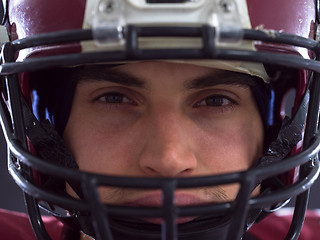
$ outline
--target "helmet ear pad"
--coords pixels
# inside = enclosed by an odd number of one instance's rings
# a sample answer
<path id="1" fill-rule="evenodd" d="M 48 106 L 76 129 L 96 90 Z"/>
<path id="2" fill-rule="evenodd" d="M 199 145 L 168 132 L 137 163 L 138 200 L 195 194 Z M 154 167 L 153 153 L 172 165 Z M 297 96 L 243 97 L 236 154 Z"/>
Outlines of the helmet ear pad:
<path id="1" fill-rule="evenodd" d="M 39 121 L 42 121 L 46 119 L 50 121 L 60 136 L 62 136 L 70 114 L 73 99 L 77 82 L 77 78 L 78 68 L 61 68 L 57 69 L 51 69 L 30 74 L 30 88 L 32 96 L 32 106 L 33 112 Z"/>
<path id="2" fill-rule="evenodd" d="M 26 124 L 27 128 L 27 134 L 29 141 L 29 150 L 46 161 L 59 166 L 76 169 L 78 165 L 65 145 L 62 138 L 63 132 L 68 120 L 72 105 L 73 98 L 77 82 L 77 78 L 78 68 L 61 68 L 57 69 L 50 69 L 21 75 L 20 79 L 20 83 L 26 99 L 29 102 L 26 90 L 28 84 L 33 114 L 36 118 L 32 120 L 37 124 Z M 55 191 L 64 191 L 65 187 L 65 181 L 54 178 L 34 172 L 34 179 L 38 184 L 46 186 Z M 30 115 L 29 119 L 33 118 Z M 70 183 L 68 185 L 75 185 Z"/>
<path id="3" fill-rule="evenodd" d="M 263 124 L 264 130 L 264 151 L 266 151 L 267 150 L 272 138 L 268 134 L 270 130 L 271 127 L 269 122 L 270 114 L 271 93 L 271 89 L 270 86 L 261 79 L 257 77 L 252 77 L 254 81 L 254 84 L 250 85 L 250 89 L 255 101 Z"/>
<path id="4" fill-rule="evenodd" d="M 266 151 L 269 146 L 277 137 L 279 133 L 280 129 L 283 124 L 283 120 L 287 117 L 292 117 L 295 113 L 299 107 L 304 95 L 306 89 L 308 72 L 306 71 L 275 65 L 268 64 L 264 64 L 265 69 L 267 73 L 270 78 L 270 83 L 264 85 L 268 92 L 267 106 L 261 106 L 266 108 L 268 110 L 261 111 L 259 103 L 261 96 L 259 96 L 259 89 L 257 94 L 253 93 L 255 97 L 262 117 L 266 116 L 267 118 L 263 120 L 265 128 L 265 141 L 264 146 Z"/>
<path id="5" fill-rule="evenodd" d="M 276 65 L 267 64 L 265 68 L 270 78 L 270 83 L 266 83 L 261 80 L 257 79 L 255 86 L 251 87 L 252 93 L 256 101 L 264 126 L 264 156 L 255 163 L 252 167 L 256 167 L 261 164 L 260 162 L 269 155 L 268 150 L 273 146 L 278 145 L 274 148 L 282 150 L 286 147 L 277 144 L 280 132 L 283 131 L 284 127 L 287 123 L 295 114 L 301 103 L 306 87 L 306 82 L 308 72 L 291 68 L 280 67 Z M 261 186 L 261 192 L 270 191 L 275 190 L 284 186 L 292 184 L 296 181 L 297 173 L 297 169 L 294 169 L 286 173 L 262 181 Z M 296 147 L 297 142 L 302 139 L 298 139 L 294 145 L 287 148 L 288 150 L 286 155 L 294 155 L 302 150 Z M 289 94 L 290 92 L 295 94 Z M 287 156 L 283 156 L 284 159 Z M 288 134 L 290 135 L 290 130 Z"/>

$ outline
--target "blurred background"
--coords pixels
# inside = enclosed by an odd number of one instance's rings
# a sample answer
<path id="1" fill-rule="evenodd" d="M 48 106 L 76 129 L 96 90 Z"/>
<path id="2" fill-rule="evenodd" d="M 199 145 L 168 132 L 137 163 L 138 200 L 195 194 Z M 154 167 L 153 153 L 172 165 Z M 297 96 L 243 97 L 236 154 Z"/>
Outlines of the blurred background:
<path id="1" fill-rule="evenodd" d="M 0 189 L 0 208 L 17 211 L 26 212 L 24 204 L 22 191 L 18 188 L 9 174 L 7 170 L 6 161 L 6 156 L 7 158 L 6 151 L 7 151 L 5 141 L 2 133 L 0 130 Z M 320 208 L 320 179 L 314 185 L 311 190 L 309 206 L 310 209 Z M 289 207 L 294 205 L 294 201 L 290 201 Z"/>

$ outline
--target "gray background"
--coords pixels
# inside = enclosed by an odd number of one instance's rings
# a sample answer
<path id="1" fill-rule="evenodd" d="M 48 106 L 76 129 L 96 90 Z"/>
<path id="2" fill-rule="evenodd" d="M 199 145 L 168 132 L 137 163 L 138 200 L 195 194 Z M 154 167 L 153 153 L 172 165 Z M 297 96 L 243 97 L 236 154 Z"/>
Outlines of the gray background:
<path id="1" fill-rule="evenodd" d="M 2 208 L 10 210 L 21 211 L 25 212 L 25 208 L 23 198 L 22 191 L 18 188 L 9 174 L 7 170 L 6 161 L 6 148 L 5 141 L 3 137 L 1 130 L 0 132 L 0 189 L 0 208 Z M 311 190 L 311 194 L 310 199 L 309 208 L 320 208 L 320 179 L 315 184 Z M 295 203 L 291 202 L 290 205 L 291 206 Z"/>

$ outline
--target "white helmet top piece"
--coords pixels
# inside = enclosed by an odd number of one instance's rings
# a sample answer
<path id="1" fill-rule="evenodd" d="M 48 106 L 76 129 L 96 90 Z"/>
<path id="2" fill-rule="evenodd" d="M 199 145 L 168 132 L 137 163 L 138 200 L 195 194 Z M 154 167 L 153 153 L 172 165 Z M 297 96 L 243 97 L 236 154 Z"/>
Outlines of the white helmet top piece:
<path id="1" fill-rule="evenodd" d="M 83 28 L 92 28 L 94 33 L 95 41 L 81 43 L 83 51 L 98 51 L 102 49 L 119 50 L 124 49 L 125 43 L 124 31 L 125 27 L 131 24 L 142 26 L 196 26 L 207 25 L 215 27 L 215 45 L 221 47 L 230 47 L 238 49 L 255 50 L 253 42 L 249 41 L 242 41 L 242 29 L 251 29 L 251 26 L 246 0 L 186 0 L 174 1 L 134 0 L 87 0 Z M 233 61 L 205 60 L 184 60 L 176 59 L 171 61 L 198 65 L 244 73 L 259 77 L 268 82 L 268 77 L 262 64 L 256 63 Z M 141 49 L 174 48 L 199 48 L 202 44 L 202 39 L 191 37 L 182 39 L 178 37 L 166 38 L 155 37 L 151 38 L 139 38 L 139 46 Z M 223 39 L 219 33 L 231 31 L 236 34 L 235 39 L 229 40 Z"/>

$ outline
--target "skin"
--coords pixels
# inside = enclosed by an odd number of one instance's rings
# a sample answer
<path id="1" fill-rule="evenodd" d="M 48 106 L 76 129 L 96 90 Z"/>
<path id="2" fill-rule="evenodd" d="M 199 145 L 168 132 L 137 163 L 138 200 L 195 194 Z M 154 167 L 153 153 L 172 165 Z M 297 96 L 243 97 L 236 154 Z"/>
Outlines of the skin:
<path id="1" fill-rule="evenodd" d="M 262 154 L 263 144 L 263 127 L 259 112 L 250 90 L 243 79 L 238 80 L 235 72 L 231 77 L 223 71 L 194 65 L 151 61 L 121 65 L 110 69 L 111 76 L 85 77 L 78 83 L 70 116 L 64 134 L 64 140 L 74 156 L 81 170 L 99 173 L 135 177 L 191 177 L 245 170 Z M 180 190 L 176 192 L 176 204 L 181 205 L 198 204 L 209 202 L 220 202 L 234 199 L 239 187 L 234 184 L 226 186 Z M 159 191 L 111 188 L 99 189 L 102 201 L 108 203 L 149 206 L 161 204 L 161 195 Z M 82 239 L 90 239 L 83 234 Z M 75 195 L 69 187 L 70 194 Z M 189 220 L 183 218 L 182 222 Z"/>

